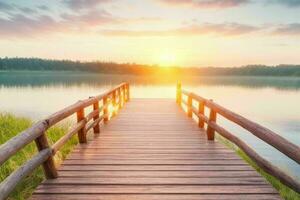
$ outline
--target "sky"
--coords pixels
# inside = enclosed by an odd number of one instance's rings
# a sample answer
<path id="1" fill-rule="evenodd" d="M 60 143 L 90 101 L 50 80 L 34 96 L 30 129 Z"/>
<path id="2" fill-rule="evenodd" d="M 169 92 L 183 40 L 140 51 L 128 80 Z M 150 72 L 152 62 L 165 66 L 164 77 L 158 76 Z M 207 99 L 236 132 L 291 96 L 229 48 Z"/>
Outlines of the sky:
<path id="1" fill-rule="evenodd" d="M 0 0 L 0 57 L 34 57 L 54 59 L 67 59 L 85 61 L 111 61 L 121 63 L 135 63 L 166 66 L 201 67 L 213 66 L 218 67 L 234 67 L 253 64 L 275 65 L 280 64 L 300 64 L 300 0 L 50 0 Z"/>

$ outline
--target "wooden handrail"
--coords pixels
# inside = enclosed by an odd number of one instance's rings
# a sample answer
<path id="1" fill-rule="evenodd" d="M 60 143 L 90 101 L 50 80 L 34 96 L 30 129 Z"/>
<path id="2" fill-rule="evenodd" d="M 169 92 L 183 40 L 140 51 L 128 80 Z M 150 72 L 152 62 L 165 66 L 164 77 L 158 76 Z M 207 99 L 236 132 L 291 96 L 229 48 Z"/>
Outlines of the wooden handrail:
<path id="1" fill-rule="evenodd" d="M 215 103 L 211 100 L 206 99 L 200 96 L 188 91 L 182 89 L 180 84 L 181 87 L 177 86 L 177 97 L 176 103 L 180 102 L 180 106 L 183 104 L 187 106 L 187 114 L 190 118 L 191 113 L 197 116 L 199 121 L 199 128 L 205 128 L 203 123 L 207 123 L 207 136 L 208 140 L 214 140 L 215 131 L 239 147 L 252 159 L 261 167 L 267 172 L 276 177 L 280 180 L 285 184 L 289 186 L 299 193 L 300 189 L 300 183 L 295 178 L 291 177 L 277 167 L 272 164 L 258 154 L 250 147 L 244 142 L 216 123 L 218 114 L 240 126 L 247 130 L 255 136 L 272 146 L 299 164 L 300 164 L 300 147 L 292 143 L 279 135 L 268 129 L 254 122 Z M 205 106 L 210 109 L 210 117 L 205 116 L 204 111 Z M 197 110 L 190 101 L 196 101 L 199 106 Z M 183 95 L 187 97 L 188 101 L 182 99 Z M 180 91 L 178 89 L 179 87 Z"/>
<path id="2" fill-rule="evenodd" d="M 36 155 L 11 174 L 2 182 L 1 181 L 0 190 L 0 200 L 3 200 L 7 198 L 10 193 L 16 186 L 20 180 L 21 180 L 28 175 L 35 169 L 45 162 L 51 155 L 51 149 L 49 148 L 41 151 Z"/>
<path id="3" fill-rule="evenodd" d="M 0 146 L 0 165 L 1 165 L 12 156 L 31 142 L 35 141 L 39 151 L 35 156 L 26 162 L 18 169 L 8 176 L 0 185 L 0 200 L 7 198 L 10 193 L 15 187 L 19 181 L 32 172 L 36 168 L 42 164 L 47 179 L 56 178 L 57 176 L 57 172 L 53 161 L 53 157 L 60 148 L 77 132 L 80 143 L 87 143 L 86 135 L 88 131 L 93 128 L 95 134 L 99 134 L 100 130 L 99 124 L 103 119 L 107 122 L 111 113 L 108 108 L 112 101 L 110 100 L 115 93 L 119 90 L 119 99 L 123 99 L 113 103 L 121 109 L 121 104 L 129 101 L 129 83 L 123 83 L 100 95 L 83 100 L 82 100 L 51 115 L 47 118 L 34 124 L 34 125 L 9 140 Z M 49 128 L 61 121 L 76 113 L 77 115 L 78 122 L 61 138 L 53 145 L 50 147 L 48 144 L 46 132 Z M 88 106 L 93 106 L 93 111 L 85 116 L 84 109 Z M 100 108 L 98 103 L 102 101 L 102 105 Z M 87 123 L 92 120 L 93 122 Z"/>

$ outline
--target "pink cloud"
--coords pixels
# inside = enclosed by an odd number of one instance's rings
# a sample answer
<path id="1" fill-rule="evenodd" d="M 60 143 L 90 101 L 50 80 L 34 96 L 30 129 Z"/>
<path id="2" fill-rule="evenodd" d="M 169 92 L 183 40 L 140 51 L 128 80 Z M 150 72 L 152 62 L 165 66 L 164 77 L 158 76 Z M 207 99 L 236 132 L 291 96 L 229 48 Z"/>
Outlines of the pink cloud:
<path id="1" fill-rule="evenodd" d="M 70 24 L 84 26 L 96 26 L 106 24 L 112 24 L 119 23 L 122 21 L 121 20 L 115 17 L 114 17 L 109 13 L 103 10 L 99 11 L 100 10 L 93 10 L 83 14 L 65 14 L 61 15 L 62 19 Z"/>
<path id="2" fill-rule="evenodd" d="M 156 36 L 162 37 L 165 36 L 190 36 L 205 35 L 209 34 L 227 36 L 236 36 L 251 33 L 260 30 L 260 28 L 258 27 L 247 25 L 235 23 L 231 23 L 217 24 L 206 23 L 206 24 L 199 25 L 195 25 L 183 27 L 177 29 L 167 30 L 153 30 L 145 31 L 123 30 L 105 30 L 100 32 L 103 34 L 109 36 L 120 36 L 133 37 Z"/>
<path id="3" fill-rule="evenodd" d="M 61 24 L 54 20 L 50 17 L 45 15 L 42 15 L 36 18 L 30 18 L 24 15 L 20 14 L 16 14 L 7 19 L 1 19 L 0 17 L 0 35 L 8 37 L 32 37 L 37 35 L 38 34 L 43 34 L 51 32 L 58 32 L 66 29 L 66 27 L 63 27 L 62 24 Z"/>
<path id="4" fill-rule="evenodd" d="M 101 4 L 105 3 L 109 3 L 113 1 L 114 0 L 63 0 L 63 1 L 70 9 L 74 10 L 89 9 L 94 8 Z"/>
<path id="5" fill-rule="evenodd" d="M 273 31 L 273 35 L 281 35 L 296 36 L 300 36 L 300 23 L 291 23 L 293 24 L 289 24 L 281 25 L 278 27 Z"/>
<path id="6" fill-rule="evenodd" d="M 53 17 L 46 15 L 31 16 L 27 16 L 23 14 L 12 14 L 7 18 L 0 18 L 0 33 L 1 39 L 14 38 L 32 38 L 38 36 L 42 36 L 51 34 L 64 33 L 97 33 L 98 28 L 103 28 L 103 25 L 114 25 L 118 24 L 122 25 L 131 24 L 150 23 L 160 21 L 162 21 L 158 18 L 147 18 L 143 17 L 137 18 L 124 18 L 116 17 L 107 12 L 103 10 L 88 10 L 90 11 L 77 14 L 73 13 L 67 14 L 62 14 L 59 19 L 54 19 Z"/>
<path id="7" fill-rule="evenodd" d="M 177 6 L 187 6 L 195 8 L 203 9 L 210 8 L 226 8 L 235 7 L 246 4 L 250 2 L 250 0 L 156 0 L 166 5 Z"/>

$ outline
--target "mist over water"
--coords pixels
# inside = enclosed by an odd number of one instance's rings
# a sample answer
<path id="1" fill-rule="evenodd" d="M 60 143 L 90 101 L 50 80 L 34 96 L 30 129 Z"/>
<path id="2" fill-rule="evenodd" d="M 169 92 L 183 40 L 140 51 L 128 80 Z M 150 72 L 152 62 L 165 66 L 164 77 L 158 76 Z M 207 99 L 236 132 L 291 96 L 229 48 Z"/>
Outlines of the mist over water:
<path id="1" fill-rule="evenodd" d="M 131 98 L 173 98 L 175 103 L 176 84 L 178 81 L 182 82 L 183 88 L 198 94 L 208 99 L 212 99 L 217 103 L 254 121 L 272 130 L 286 138 L 295 144 L 300 145 L 300 78 L 286 77 L 232 77 L 228 76 L 224 77 L 205 77 L 201 76 L 187 77 L 149 77 L 125 75 L 112 75 L 96 74 L 77 72 L 0 72 L 0 112 L 8 112 L 38 120 L 47 116 L 81 99 L 85 99 L 91 96 L 100 94 L 106 90 L 124 81 L 129 82 L 131 87 Z M 258 152 L 269 160 L 273 162 L 292 175 L 300 179 L 300 168 L 298 164 L 292 161 L 272 147 L 262 142 L 243 129 L 229 122 L 221 117 L 218 118 L 219 123 L 226 128 L 240 137 L 254 148 Z"/>

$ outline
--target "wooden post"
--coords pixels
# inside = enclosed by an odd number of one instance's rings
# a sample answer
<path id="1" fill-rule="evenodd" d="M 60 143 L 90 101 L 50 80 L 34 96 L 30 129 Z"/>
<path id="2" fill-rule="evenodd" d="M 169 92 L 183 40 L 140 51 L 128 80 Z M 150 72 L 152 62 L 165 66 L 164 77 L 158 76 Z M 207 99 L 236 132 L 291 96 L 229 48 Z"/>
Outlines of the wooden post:
<path id="1" fill-rule="evenodd" d="M 114 109 L 112 115 L 113 116 L 115 116 L 117 112 L 116 109 L 116 91 L 113 91 L 112 94 L 112 104 Z"/>
<path id="2" fill-rule="evenodd" d="M 99 123 L 95 125 L 93 129 L 94 130 L 94 134 L 99 134 L 100 132 L 100 127 Z M 99 109 L 99 101 L 97 101 L 97 102 L 93 104 L 93 109 L 94 111 L 98 109 Z M 93 117 L 93 119 L 94 121 L 98 119 L 99 117 L 99 113 Z"/>
<path id="3" fill-rule="evenodd" d="M 104 96 L 103 99 L 103 111 L 104 119 L 104 123 L 107 123 L 109 118 L 108 113 L 109 115 L 108 111 L 107 98 L 107 96 Z"/>
<path id="4" fill-rule="evenodd" d="M 58 174 L 57 175 L 57 170 L 56 170 L 52 154 L 43 164 L 43 168 L 45 175 L 47 179 L 52 179 L 57 178 Z M 42 135 L 35 139 L 35 142 L 39 151 L 42 151 L 44 149 L 49 148 L 49 144 L 45 134 L 44 132 Z"/>
<path id="5" fill-rule="evenodd" d="M 119 103 L 118 101 L 119 105 L 119 109 L 123 108 L 122 107 L 122 102 L 123 104 L 122 99 L 122 91 L 120 87 L 118 90 L 118 99 Z"/>
<path id="6" fill-rule="evenodd" d="M 207 130 L 207 139 L 210 140 L 214 140 L 215 130 L 211 127 L 208 125 Z M 216 122 L 217 114 L 215 110 L 211 108 L 210 111 L 209 121 Z M 212 101 L 211 99 L 210 101 Z"/>
<path id="7" fill-rule="evenodd" d="M 198 114 L 200 115 L 204 115 L 204 102 L 203 101 L 199 101 L 198 108 Z M 199 128 L 204 128 L 204 121 L 199 118 L 198 120 L 198 124 Z"/>
<path id="8" fill-rule="evenodd" d="M 192 117 L 192 99 L 191 95 L 188 96 L 187 107 L 187 113 L 188 117 Z"/>
<path id="9" fill-rule="evenodd" d="M 122 103 L 123 105 L 122 106 L 126 105 L 125 104 L 125 94 L 126 96 L 125 91 L 125 87 L 127 86 L 123 86 L 121 87 L 122 93 Z"/>
<path id="10" fill-rule="evenodd" d="M 128 82 L 126 85 L 126 90 L 127 88 L 126 93 L 127 91 L 126 98 L 127 103 L 130 99 L 130 87 Z"/>
<path id="11" fill-rule="evenodd" d="M 182 96 L 181 91 L 181 84 L 179 81 L 177 84 L 176 99 L 176 101 L 178 105 L 181 105 Z"/>
<path id="12" fill-rule="evenodd" d="M 127 98 L 128 100 L 127 95 L 127 84 L 125 84 L 124 87 L 124 102 L 127 102 Z"/>
<path id="13" fill-rule="evenodd" d="M 78 132 L 78 138 L 80 143 L 87 143 L 86 132 L 86 128 L 85 126 L 81 128 Z M 78 111 L 77 112 L 77 122 L 79 122 L 83 120 L 85 120 L 84 108 L 83 108 Z"/>

